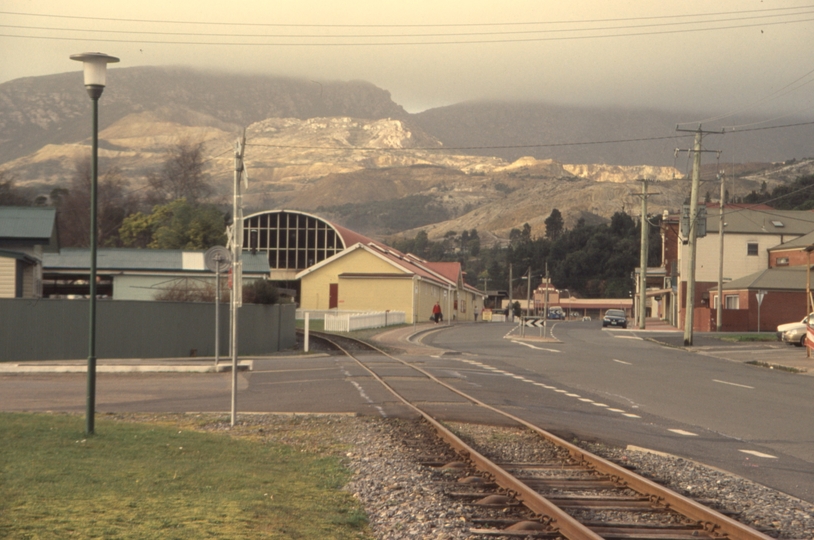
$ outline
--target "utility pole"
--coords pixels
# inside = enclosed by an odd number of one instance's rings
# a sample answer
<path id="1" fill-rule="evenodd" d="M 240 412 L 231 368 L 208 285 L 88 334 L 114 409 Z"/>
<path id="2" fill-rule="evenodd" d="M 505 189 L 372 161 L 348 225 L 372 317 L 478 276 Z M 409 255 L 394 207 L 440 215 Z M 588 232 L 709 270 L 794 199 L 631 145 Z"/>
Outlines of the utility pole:
<path id="1" fill-rule="evenodd" d="M 642 185 L 642 192 L 640 195 L 642 199 L 641 214 L 641 237 L 640 260 L 639 292 L 638 323 L 639 328 L 643 330 L 646 328 L 646 306 L 647 302 L 646 289 L 647 265 L 649 246 L 649 223 L 647 220 L 647 202 L 648 196 L 657 194 L 659 193 L 648 193 L 647 187 L 648 183 L 648 179 L 641 179 Z"/>
<path id="2" fill-rule="evenodd" d="M 719 170 L 718 174 L 720 181 L 720 201 L 719 224 L 719 257 L 718 280 L 718 305 L 716 311 L 716 332 L 722 332 L 722 313 L 724 308 L 722 287 L 723 283 L 724 246 L 724 232 L 725 224 L 724 219 L 725 177 Z"/>
<path id="3" fill-rule="evenodd" d="M 723 133 L 721 132 L 703 132 L 700 126 L 697 130 L 676 129 L 677 131 L 694 132 L 695 136 L 693 151 L 693 165 L 689 217 L 690 224 L 688 240 L 689 262 L 687 281 L 684 338 L 684 346 L 691 346 L 693 342 L 693 330 L 695 295 L 695 276 L 697 247 L 698 203 L 698 193 L 700 181 L 700 171 L 702 147 L 701 146 L 703 134 L 708 133 Z"/>
<path id="4" fill-rule="evenodd" d="M 231 351 L 232 371 L 231 383 L 232 387 L 231 406 L 231 426 L 234 427 L 236 422 L 237 394 L 238 348 L 238 308 L 242 306 L 242 263 L 240 259 L 243 239 L 243 212 L 241 182 L 245 174 L 244 162 L 245 136 L 245 130 L 242 137 L 235 145 L 234 168 L 233 219 L 231 230 L 230 246 L 232 250 L 232 288 L 230 297 L 231 317 Z"/>
<path id="5" fill-rule="evenodd" d="M 544 337 L 548 336 L 547 335 L 548 306 L 549 304 L 549 289 L 550 279 L 547 260 L 545 266 L 545 272 L 546 286 L 544 296 Z"/>
<path id="6" fill-rule="evenodd" d="M 509 322 L 513 322 L 513 280 L 512 263 L 509 263 L 509 310 L 508 312 Z"/>

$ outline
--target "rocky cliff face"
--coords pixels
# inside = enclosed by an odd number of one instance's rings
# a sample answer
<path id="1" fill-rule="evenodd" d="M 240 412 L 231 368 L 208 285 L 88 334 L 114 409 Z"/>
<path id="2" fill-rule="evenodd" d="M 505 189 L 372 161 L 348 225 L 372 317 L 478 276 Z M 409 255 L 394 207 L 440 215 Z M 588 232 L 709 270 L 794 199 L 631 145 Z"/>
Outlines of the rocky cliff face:
<path id="1" fill-rule="evenodd" d="M 561 211 L 570 227 L 580 218 L 602 220 L 621 210 L 637 214 L 641 177 L 661 181 L 651 202 L 652 208 L 676 210 L 689 192 L 689 182 L 672 166 L 602 164 L 614 161 L 570 161 L 524 155 L 509 160 L 491 155 L 473 155 L 470 150 L 449 148 L 449 130 L 464 123 L 470 129 L 466 140 L 510 143 L 525 136 L 523 129 L 510 130 L 506 123 L 514 120 L 520 128 L 536 120 L 544 123 L 554 138 L 560 117 L 556 109 L 523 116 L 523 106 L 492 108 L 481 114 L 487 120 L 480 126 L 467 106 L 447 108 L 432 114 L 410 115 L 390 99 L 389 93 L 364 82 L 315 82 L 280 78 L 221 75 L 167 68 L 113 69 L 101 103 L 100 169 L 119 168 L 134 190 L 143 187 L 147 174 L 161 166 L 167 148 L 180 141 L 205 142 L 207 170 L 224 201 L 231 195 L 234 143 L 245 128 L 247 143 L 245 157 L 250 176 L 249 189 L 244 199 L 249 209 L 288 208 L 319 212 L 340 222 L 352 215 L 358 223 L 375 223 L 360 217 L 376 214 L 376 225 L 361 232 L 376 235 L 398 230 L 393 223 L 416 223 L 396 219 L 424 204 L 421 225 L 434 238 L 450 231 L 478 229 L 486 241 L 507 237 L 510 230 L 529 222 L 536 234 L 544 233 L 543 221 L 555 207 Z M 54 187 L 65 187 L 77 160 L 89 155 L 90 105 L 78 72 L 0 84 L 0 169 L 13 173 L 19 183 L 46 194 Z M 767 173 L 765 164 L 751 164 L 742 170 L 734 194 L 793 179 L 813 168 L 810 162 L 796 162 Z M 451 125 L 438 129 L 440 120 L 448 120 Z M 714 169 L 703 176 L 714 179 Z"/>

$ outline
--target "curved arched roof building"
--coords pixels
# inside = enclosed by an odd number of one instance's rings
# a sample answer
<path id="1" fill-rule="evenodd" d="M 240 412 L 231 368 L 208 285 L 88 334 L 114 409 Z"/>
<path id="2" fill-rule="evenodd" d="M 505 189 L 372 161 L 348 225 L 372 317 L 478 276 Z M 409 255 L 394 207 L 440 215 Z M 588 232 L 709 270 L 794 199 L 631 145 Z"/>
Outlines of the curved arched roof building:
<path id="1" fill-rule="evenodd" d="M 380 243 L 337 225 L 333 224 L 322 218 L 305 212 L 290 210 L 271 210 L 260 212 L 244 217 L 243 238 L 243 246 L 245 250 L 267 252 L 272 280 L 286 281 L 294 280 L 296 274 L 344 250 L 357 243 L 376 244 Z"/>
<path id="2" fill-rule="evenodd" d="M 429 315 L 435 303 L 443 306 L 443 312 L 455 320 L 473 320 L 475 311 L 483 307 L 483 293 L 465 283 L 460 262 L 429 262 L 410 254 L 404 254 L 383 244 L 309 213 L 289 210 L 271 210 L 248 215 L 243 222 L 243 247 L 247 251 L 267 253 L 271 279 L 294 291 L 302 308 L 309 310 L 403 311 L 409 319 L 417 321 Z"/>

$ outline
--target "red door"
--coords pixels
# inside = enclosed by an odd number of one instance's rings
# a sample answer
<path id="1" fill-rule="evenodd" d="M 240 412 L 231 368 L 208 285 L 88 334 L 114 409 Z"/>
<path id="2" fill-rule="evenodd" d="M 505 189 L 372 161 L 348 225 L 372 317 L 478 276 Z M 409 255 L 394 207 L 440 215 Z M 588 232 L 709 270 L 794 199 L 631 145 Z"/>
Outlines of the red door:
<path id="1" fill-rule="evenodd" d="M 338 283 L 334 284 L 329 284 L 329 309 L 333 309 L 338 307 Z"/>

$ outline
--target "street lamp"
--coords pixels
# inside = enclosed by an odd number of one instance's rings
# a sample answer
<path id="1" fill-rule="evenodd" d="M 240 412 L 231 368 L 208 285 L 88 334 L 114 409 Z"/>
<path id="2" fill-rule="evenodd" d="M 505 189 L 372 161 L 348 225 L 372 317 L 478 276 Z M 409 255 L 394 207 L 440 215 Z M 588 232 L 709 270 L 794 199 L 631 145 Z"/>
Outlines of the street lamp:
<path id="1" fill-rule="evenodd" d="M 101 53 L 83 53 L 69 56 L 71 60 L 83 62 L 84 72 L 84 84 L 93 104 L 92 137 L 90 212 L 90 257 L 89 300 L 89 341 L 87 391 L 86 424 L 86 434 L 94 434 L 95 388 L 96 380 L 96 302 L 97 244 L 97 195 L 98 173 L 98 101 L 105 87 L 107 64 L 119 62 L 118 58 Z"/>
<path id="2" fill-rule="evenodd" d="M 562 292 L 568 292 L 569 305 L 568 306 L 567 317 L 569 321 L 571 318 L 571 299 L 572 297 L 570 291 L 567 289 L 562 289 Z"/>

